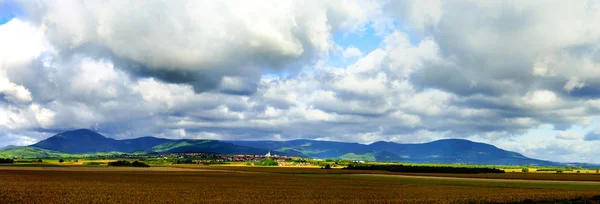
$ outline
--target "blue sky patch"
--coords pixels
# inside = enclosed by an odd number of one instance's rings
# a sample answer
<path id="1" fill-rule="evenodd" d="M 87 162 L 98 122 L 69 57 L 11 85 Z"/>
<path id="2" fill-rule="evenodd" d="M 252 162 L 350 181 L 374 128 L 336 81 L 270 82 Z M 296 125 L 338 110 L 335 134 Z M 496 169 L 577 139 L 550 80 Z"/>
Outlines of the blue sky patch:
<path id="1" fill-rule="evenodd" d="M 357 33 L 355 32 L 338 33 L 333 36 L 333 39 L 335 43 L 344 48 L 348 47 L 353 46 L 361 50 L 365 54 L 370 52 L 380 47 L 380 45 L 384 38 L 384 36 L 378 36 L 372 26 L 366 26 L 366 31 Z"/>
<path id="2" fill-rule="evenodd" d="M 20 6 L 16 1 L 10 0 L 6 0 L 4 1 L 0 1 L 0 25 L 4 24 L 16 17 L 22 16 L 23 12 Z"/>

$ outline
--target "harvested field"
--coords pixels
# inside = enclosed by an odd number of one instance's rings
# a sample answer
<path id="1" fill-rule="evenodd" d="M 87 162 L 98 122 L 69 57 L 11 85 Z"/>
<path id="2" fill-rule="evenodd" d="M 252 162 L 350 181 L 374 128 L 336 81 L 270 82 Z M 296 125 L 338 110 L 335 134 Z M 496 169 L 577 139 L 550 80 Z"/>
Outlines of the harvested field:
<path id="1" fill-rule="evenodd" d="M 524 184 L 518 183 L 454 181 L 417 178 L 377 178 L 370 176 L 335 174 L 291 174 L 269 173 L 245 173 L 222 171 L 155 171 L 123 169 L 127 171 L 115 171 L 99 167 L 99 171 L 85 170 L 66 171 L 46 170 L 0 170 L 0 203 L 87 203 L 91 202 L 150 203 L 311 203 L 459 203 L 507 202 L 527 200 L 548 200 L 581 198 L 600 195 L 600 185 L 570 185 L 554 184 L 550 185 L 531 183 Z"/>

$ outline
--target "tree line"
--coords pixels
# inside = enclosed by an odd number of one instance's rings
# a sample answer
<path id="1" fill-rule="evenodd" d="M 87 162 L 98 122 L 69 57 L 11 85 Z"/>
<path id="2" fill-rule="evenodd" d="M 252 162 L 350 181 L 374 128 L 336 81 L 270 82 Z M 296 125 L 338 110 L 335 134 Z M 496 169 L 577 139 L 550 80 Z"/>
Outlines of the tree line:
<path id="1" fill-rule="evenodd" d="M 8 159 L 0 158 L 0 164 L 10 164 L 14 163 L 14 160 L 12 159 Z"/>
<path id="2" fill-rule="evenodd" d="M 357 170 L 382 170 L 392 172 L 422 173 L 455 173 L 468 174 L 491 173 L 506 173 L 502 170 L 498 169 L 481 167 L 481 168 L 464 167 L 434 166 L 416 166 L 394 165 L 381 165 L 359 164 L 351 164 L 342 169 Z"/>
<path id="3" fill-rule="evenodd" d="M 117 160 L 119 161 L 109 162 L 108 161 L 108 166 L 121 166 L 138 167 L 150 167 L 149 165 L 142 162 L 137 161 L 131 162 L 124 160 Z"/>

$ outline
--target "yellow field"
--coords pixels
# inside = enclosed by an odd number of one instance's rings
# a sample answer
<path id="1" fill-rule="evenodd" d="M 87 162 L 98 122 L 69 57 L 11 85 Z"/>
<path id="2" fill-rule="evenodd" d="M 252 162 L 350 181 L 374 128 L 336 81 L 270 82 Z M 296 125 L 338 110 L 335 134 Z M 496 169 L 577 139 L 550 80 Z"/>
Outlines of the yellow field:
<path id="1" fill-rule="evenodd" d="M 596 171 L 597 170 L 587 169 L 578 169 L 580 170 L 564 171 L 562 172 L 565 173 L 577 173 L 577 171 L 582 174 L 597 174 Z M 526 173 L 558 173 L 555 171 L 537 171 L 537 169 L 535 168 L 528 168 L 528 172 Z M 508 173 L 511 172 L 522 172 L 522 169 L 501 169 Z"/>

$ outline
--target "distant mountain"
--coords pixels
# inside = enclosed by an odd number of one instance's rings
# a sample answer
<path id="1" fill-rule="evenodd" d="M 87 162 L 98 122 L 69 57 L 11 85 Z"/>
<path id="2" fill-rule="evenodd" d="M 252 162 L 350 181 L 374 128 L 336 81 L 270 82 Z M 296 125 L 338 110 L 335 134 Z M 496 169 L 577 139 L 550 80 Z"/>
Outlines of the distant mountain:
<path id="1" fill-rule="evenodd" d="M 208 152 L 228 154 L 264 154 L 269 151 L 273 154 L 292 156 L 354 160 L 383 161 L 398 161 L 416 163 L 442 163 L 451 164 L 455 163 L 472 164 L 510 165 L 562 166 L 566 164 L 529 158 L 515 152 L 507 151 L 485 143 L 479 143 L 461 139 L 448 139 L 419 144 L 402 144 L 390 142 L 377 142 L 370 144 L 308 140 L 303 139 L 287 141 L 229 141 L 207 140 L 192 140 L 188 139 L 174 140 L 147 136 L 133 139 L 116 140 L 87 129 L 82 129 L 60 133 L 28 147 L 38 149 L 27 149 L 27 153 L 44 150 L 51 151 L 46 154 L 63 153 L 78 154 L 108 152 L 121 152 L 125 153 L 140 152 Z"/>
<path id="2" fill-rule="evenodd" d="M 356 143 L 337 142 L 329 141 L 322 141 L 299 139 L 301 140 L 281 141 L 230 141 L 231 143 L 244 146 L 265 148 L 274 151 L 282 152 L 285 151 L 292 151 L 299 152 L 310 157 L 321 158 L 336 158 L 348 153 L 359 154 L 364 154 L 373 152 L 373 150 L 362 144 Z"/>
<path id="3" fill-rule="evenodd" d="M 0 151 L 4 151 L 18 148 L 21 146 L 9 145 L 8 146 L 2 147 L 1 146 Z"/>
<path id="4" fill-rule="evenodd" d="M 265 154 L 269 150 L 260 148 L 250 147 L 235 145 L 231 143 L 214 140 L 174 140 L 153 147 L 148 151 L 155 152 L 180 153 L 185 152 L 210 152 L 228 154 Z"/>
<path id="5" fill-rule="evenodd" d="M 270 150 L 261 148 L 241 146 L 226 142 L 215 140 L 190 140 L 186 139 L 180 140 L 174 140 L 147 136 L 133 139 L 116 140 L 111 138 L 108 138 L 96 132 L 86 129 L 78 129 L 80 130 L 67 131 L 53 136 L 30 146 L 31 147 L 72 154 L 81 154 L 105 152 L 121 152 L 125 153 L 142 152 L 164 152 L 168 153 L 181 152 L 208 152 L 228 154 L 239 154 L 243 153 L 250 154 L 264 154 Z"/>
<path id="6" fill-rule="evenodd" d="M 455 163 L 478 164 L 503 165 L 527 165 L 550 166 L 560 165 L 559 163 L 528 158 L 518 153 L 503 150 L 489 144 L 473 142 L 468 140 L 458 139 L 446 139 L 427 143 L 417 144 L 401 144 L 390 142 L 377 142 L 367 145 L 355 143 L 351 143 L 324 141 L 304 140 L 280 141 L 232 141 L 234 144 L 253 147 L 264 147 L 275 151 L 290 150 L 298 151 L 311 157 L 324 158 L 332 158 L 358 160 L 395 161 L 401 161 L 419 163 L 444 163 L 451 164 Z"/>
<path id="7" fill-rule="evenodd" d="M 62 132 L 51 137 L 30 146 L 34 147 L 50 150 L 68 153 L 74 153 L 79 154 L 84 153 L 107 152 L 115 152 L 120 150 L 121 144 L 122 142 L 111 138 L 107 138 L 100 134 L 90 130 L 84 129 L 77 130 Z"/>
<path id="8" fill-rule="evenodd" d="M 144 137 L 143 137 L 132 139 L 119 140 L 118 149 L 123 152 L 128 152 L 145 151 L 159 145 L 169 142 L 173 141 L 168 139 L 163 138 L 159 138 L 148 136 Z"/>

